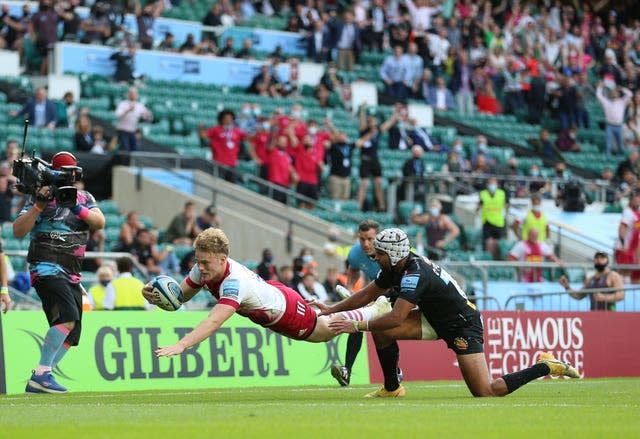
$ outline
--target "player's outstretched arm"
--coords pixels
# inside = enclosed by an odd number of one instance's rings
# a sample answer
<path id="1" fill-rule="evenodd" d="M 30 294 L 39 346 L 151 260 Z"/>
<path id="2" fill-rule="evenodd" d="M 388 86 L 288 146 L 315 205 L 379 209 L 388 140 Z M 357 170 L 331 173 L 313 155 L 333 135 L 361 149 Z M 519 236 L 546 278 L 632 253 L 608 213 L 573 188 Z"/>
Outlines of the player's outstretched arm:
<path id="1" fill-rule="evenodd" d="M 352 333 L 360 331 L 381 331 L 398 327 L 405 321 L 410 312 L 416 305 L 403 299 L 397 299 L 391 311 L 377 318 L 370 320 L 358 321 L 343 319 L 334 319 L 329 322 L 329 326 L 332 331 L 337 334 L 344 333 Z"/>
<path id="2" fill-rule="evenodd" d="M 373 301 L 388 290 L 378 287 L 373 280 L 362 289 L 354 293 L 347 298 L 331 306 L 327 306 L 319 307 L 321 311 L 318 315 L 327 315 L 343 311 L 346 311 L 361 308 Z"/>
<path id="3" fill-rule="evenodd" d="M 192 331 L 185 336 L 177 344 L 156 349 L 156 355 L 159 357 L 164 356 L 179 355 L 186 349 L 204 340 L 214 333 L 219 327 L 235 313 L 236 309 L 231 306 L 223 304 L 217 304 L 212 309 L 208 317 L 204 320 Z"/>

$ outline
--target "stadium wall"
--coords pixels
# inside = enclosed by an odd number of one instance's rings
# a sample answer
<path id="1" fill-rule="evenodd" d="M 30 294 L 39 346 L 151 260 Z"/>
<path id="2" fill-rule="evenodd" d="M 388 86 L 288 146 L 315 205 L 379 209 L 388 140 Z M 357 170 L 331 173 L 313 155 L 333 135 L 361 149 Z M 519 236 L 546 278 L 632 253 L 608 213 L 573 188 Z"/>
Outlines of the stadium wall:
<path id="1" fill-rule="evenodd" d="M 637 357 L 640 347 L 640 340 L 635 335 L 640 324 L 640 313 L 628 312 L 620 313 L 610 312 L 483 312 L 485 331 L 485 351 L 491 375 L 493 379 L 529 366 L 537 360 L 536 353 L 541 350 L 553 352 L 556 357 L 573 364 L 584 378 L 640 376 L 640 366 Z M 406 380 L 442 380 L 461 379 L 457 361 L 453 352 L 447 348 L 443 341 L 400 341 L 400 363 Z M 373 340 L 368 337 L 370 373 L 372 382 L 384 382 L 376 355 Z"/>
<path id="2" fill-rule="evenodd" d="M 153 218 L 156 227 L 166 228 L 174 216 L 181 211 L 185 202 L 190 199 L 197 204 L 200 211 L 213 202 L 216 206 L 222 222 L 222 227 L 231 240 L 231 258 L 243 261 L 250 260 L 259 260 L 263 249 L 268 248 L 272 249 L 278 265 L 290 262 L 303 246 L 314 249 L 315 259 L 321 268 L 333 266 L 341 269 L 344 263 L 339 259 L 326 257 L 322 251 L 330 224 L 316 217 L 274 201 L 268 198 L 200 171 L 193 171 L 192 177 L 199 185 L 193 185 L 193 190 L 189 193 L 171 185 L 171 178 L 165 178 L 159 181 L 149 178 L 138 178 L 136 169 L 120 166 L 113 169 L 113 195 L 123 213 L 133 210 Z M 349 242 L 353 239 L 346 231 L 342 231 L 341 237 L 344 242 Z M 290 220 L 293 224 L 289 247 L 288 240 L 289 224 Z M 208 188 L 215 188 L 213 195 Z"/>

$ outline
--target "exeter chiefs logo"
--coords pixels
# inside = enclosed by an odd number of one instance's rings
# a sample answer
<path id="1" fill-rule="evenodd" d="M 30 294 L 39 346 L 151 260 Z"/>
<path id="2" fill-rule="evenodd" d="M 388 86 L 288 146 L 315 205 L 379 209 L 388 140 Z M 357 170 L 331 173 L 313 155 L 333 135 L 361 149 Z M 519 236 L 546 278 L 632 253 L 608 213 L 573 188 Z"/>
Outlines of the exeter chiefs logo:
<path id="1" fill-rule="evenodd" d="M 454 344 L 458 350 L 467 350 L 468 348 L 468 343 L 466 339 L 461 337 L 456 337 L 454 340 Z"/>

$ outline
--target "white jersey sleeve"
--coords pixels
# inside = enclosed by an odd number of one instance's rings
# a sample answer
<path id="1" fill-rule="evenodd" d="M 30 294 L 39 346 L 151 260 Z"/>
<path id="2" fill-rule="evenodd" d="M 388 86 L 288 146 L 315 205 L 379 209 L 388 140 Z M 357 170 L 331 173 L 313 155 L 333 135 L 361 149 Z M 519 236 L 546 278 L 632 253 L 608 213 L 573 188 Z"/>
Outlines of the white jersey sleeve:
<path id="1" fill-rule="evenodd" d="M 540 249 L 543 255 L 543 256 L 548 257 L 554 255 L 552 248 L 547 243 L 543 242 L 541 242 L 540 245 Z"/>
<path id="2" fill-rule="evenodd" d="M 525 245 L 523 241 L 518 241 L 514 246 L 511 250 L 510 249 L 509 256 L 511 256 L 517 260 L 524 260 L 526 252 Z"/>
<path id="3" fill-rule="evenodd" d="M 626 208 L 625 208 L 622 215 L 621 222 L 622 223 L 628 226 L 630 226 L 634 224 L 635 220 L 635 215 L 633 211 L 633 210 L 628 207 Z"/>
<path id="4" fill-rule="evenodd" d="M 218 298 L 218 303 L 234 307 L 240 315 L 250 318 L 254 322 L 264 326 L 269 326 L 278 322 L 286 310 L 286 299 L 280 290 L 264 280 L 254 272 L 238 262 L 228 258 L 228 275 L 217 285 L 209 283 L 206 284 L 214 296 Z"/>

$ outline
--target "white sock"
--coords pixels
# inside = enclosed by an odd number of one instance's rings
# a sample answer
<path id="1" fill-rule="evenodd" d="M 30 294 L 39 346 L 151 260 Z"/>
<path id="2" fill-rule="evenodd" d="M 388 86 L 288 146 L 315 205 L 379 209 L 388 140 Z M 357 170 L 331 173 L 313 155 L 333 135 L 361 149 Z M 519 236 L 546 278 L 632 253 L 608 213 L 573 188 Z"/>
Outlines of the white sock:
<path id="1" fill-rule="evenodd" d="M 51 367 L 42 365 L 38 365 L 38 366 L 35 371 L 35 374 L 38 375 L 42 375 L 48 372 L 51 372 Z"/>
<path id="2" fill-rule="evenodd" d="M 373 305 L 353 310 L 348 311 L 344 311 L 340 313 L 345 319 L 357 321 L 364 321 L 371 320 L 380 316 L 391 310 L 390 306 L 387 308 L 383 306 L 376 306 L 378 303 L 374 303 Z"/>

